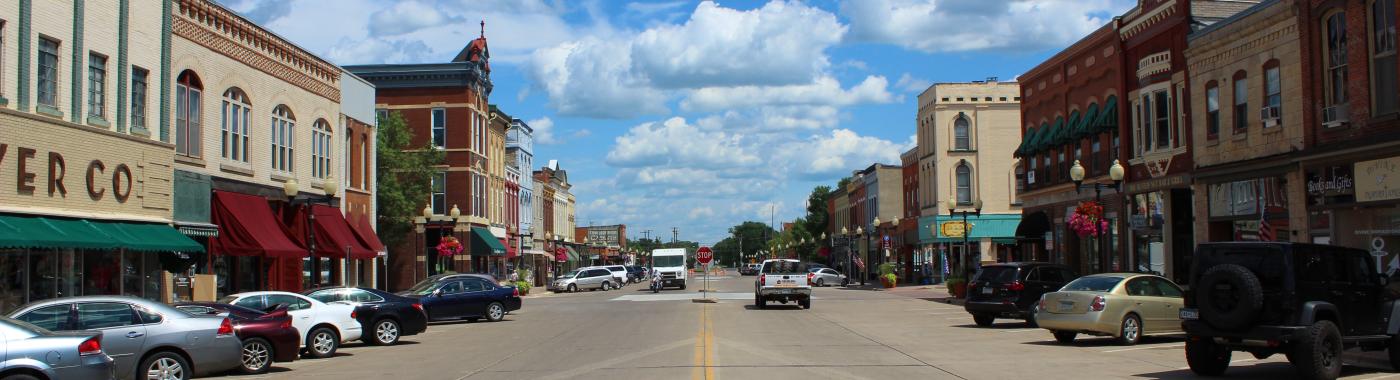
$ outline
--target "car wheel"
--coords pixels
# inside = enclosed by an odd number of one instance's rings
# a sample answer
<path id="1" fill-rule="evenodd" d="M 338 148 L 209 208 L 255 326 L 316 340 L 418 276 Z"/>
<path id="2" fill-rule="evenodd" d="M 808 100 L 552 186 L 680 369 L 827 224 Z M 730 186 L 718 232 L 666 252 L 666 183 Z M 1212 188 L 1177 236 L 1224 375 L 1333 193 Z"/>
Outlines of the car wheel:
<path id="1" fill-rule="evenodd" d="M 271 345 L 265 339 L 253 337 L 243 341 L 242 345 L 241 364 L 240 371 L 246 374 L 260 374 L 266 372 L 270 367 L 273 355 Z"/>
<path id="2" fill-rule="evenodd" d="M 574 284 L 568 284 L 566 292 L 571 293 L 577 292 L 578 290 L 576 285 Z"/>
<path id="3" fill-rule="evenodd" d="M 188 362 L 181 356 L 172 352 L 159 352 L 149 356 L 143 360 L 138 368 L 137 378 L 157 380 L 186 380 L 191 378 L 192 374 Z M 144 371 L 144 376 L 140 373 Z"/>
<path id="4" fill-rule="evenodd" d="M 505 314 L 505 309 L 503 305 L 499 302 L 493 302 L 487 306 L 486 313 L 486 317 L 488 321 L 493 322 L 497 322 L 502 320 Z"/>
<path id="5" fill-rule="evenodd" d="M 841 281 L 841 286 L 844 286 L 842 287 L 848 286 L 850 280 L 848 279 L 850 278 L 843 278 Z"/>
<path id="6" fill-rule="evenodd" d="M 1038 308 L 1036 304 L 1032 304 L 1026 311 L 1026 323 L 1028 327 L 1033 328 L 1039 327 L 1038 326 L 1037 316 Z"/>
<path id="7" fill-rule="evenodd" d="M 1294 347 L 1295 364 L 1303 378 L 1312 379 L 1335 379 L 1339 377 L 1342 365 L 1341 360 L 1342 345 L 1341 336 L 1335 324 L 1330 321 L 1323 320 L 1315 323 L 1307 328 Z"/>
<path id="8" fill-rule="evenodd" d="M 809 299 L 803 299 L 798 301 L 799 306 L 800 306 L 804 309 L 810 309 L 811 307 L 811 300 Z"/>
<path id="9" fill-rule="evenodd" d="M 1218 376 L 1224 373 L 1229 366 L 1231 355 L 1231 351 L 1207 338 L 1199 338 L 1195 340 L 1189 337 L 1185 347 L 1185 353 L 1188 365 L 1192 372 L 1204 376 Z"/>
<path id="10" fill-rule="evenodd" d="M 815 283 L 816 286 L 819 287 L 824 287 L 824 279 L 817 279 Z"/>
<path id="11" fill-rule="evenodd" d="M 1135 345 L 1140 341 L 1142 332 L 1142 326 L 1140 318 L 1134 314 L 1127 314 L 1121 322 L 1118 342 L 1123 345 Z"/>
<path id="12" fill-rule="evenodd" d="M 985 327 L 992 326 L 995 318 L 993 316 L 985 315 L 973 315 L 974 321 L 978 326 Z"/>
<path id="13" fill-rule="evenodd" d="M 326 327 L 313 328 L 308 337 L 307 342 L 308 356 L 312 358 L 325 358 L 333 356 L 338 348 L 339 342 L 339 338 L 335 331 Z"/>
<path id="14" fill-rule="evenodd" d="M 4 377 L 3 380 L 41 380 L 41 379 L 32 375 L 21 373 L 15 374 Z"/>
<path id="15" fill-rule="evenodd" d="M 1067 344 L 1072 343 L 1075 339 L 1078 333 L 1071 331 L 1052 331 L 1052 334 L 1056 341 L 1062 344 Z"/>
<path id="16" fill-rule="evenodd" d="M 755 300 L 755 306 L 760 309 L 762 309 L 766 308 L 766 304 L 767 304 L 766 300 L 760 297 L 756 297 Z"/>
<path id="17" fill-rule="evenodd" d="M 389 319 L 382 319 L 374 324 L 374 328 L 367 340 L 374 345 L 393 345 L 400 339 L 400 326 L 395 320 Z"/>

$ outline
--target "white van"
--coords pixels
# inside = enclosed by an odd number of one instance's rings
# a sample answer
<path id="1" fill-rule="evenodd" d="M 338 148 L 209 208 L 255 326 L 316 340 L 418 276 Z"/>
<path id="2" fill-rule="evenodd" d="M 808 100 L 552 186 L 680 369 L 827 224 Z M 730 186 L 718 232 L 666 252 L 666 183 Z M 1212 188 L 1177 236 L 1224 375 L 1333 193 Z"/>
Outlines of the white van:
<path id="1" fill-rule="evenodd" d="M 682 291 L 686 288 L 687 268 L 687 251 L 683 248 L 672 248 L 668 249 L 656 249 L 652 251 L 652 261 L 651 265 L 653 272 L 661 276 L 662 283 L 662 287 L 673 286 L 679 287 Z"/>

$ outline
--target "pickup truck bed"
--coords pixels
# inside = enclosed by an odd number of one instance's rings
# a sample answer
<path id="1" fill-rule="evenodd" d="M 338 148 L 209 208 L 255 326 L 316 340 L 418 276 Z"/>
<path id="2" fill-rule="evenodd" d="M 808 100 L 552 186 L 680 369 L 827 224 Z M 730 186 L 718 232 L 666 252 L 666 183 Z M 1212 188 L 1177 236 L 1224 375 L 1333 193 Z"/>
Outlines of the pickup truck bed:
<path id="1" fill-rule="evenodd" d="M 755 287 L 755 305 L 760 308 L 766 307 L 769 301 L 777 301 L 783 303 L 795 301 L 805 309 L 809 309 L 811 305 L 811 286 L 809 276 L 801 267 L 800 262 L 793 260 L 768 260 L 763 263 Z"/>

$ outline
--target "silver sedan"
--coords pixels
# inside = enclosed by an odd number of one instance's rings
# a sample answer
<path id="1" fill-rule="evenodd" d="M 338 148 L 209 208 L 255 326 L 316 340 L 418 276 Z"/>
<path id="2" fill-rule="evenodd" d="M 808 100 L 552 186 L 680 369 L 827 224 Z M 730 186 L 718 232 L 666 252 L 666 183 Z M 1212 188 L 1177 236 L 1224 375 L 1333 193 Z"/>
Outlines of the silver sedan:
<path id="1" fill-rule="evenodd" d="M 94 332 L 53 332 L 28 323 L 0 316 L 0 346 L 5 348 L 0 363 L 0 373 L 14 373 L 18 371 L 43 374 L 46 379 L 113 379 L 113 359 L 103 351 L 101 334 Z"/>
<path id="2" fill-rule="evenodd" d="M 831 268 L 812 268 L 808 270 L 812 277 L 812 283 L 816 286 L 828 286 L 837 284 L 844 286 L 849 282 L 848 278 L 843 274 Z"/>
<path id="3" fill-rule="evenodd" d="M 195 316 L 165 304 L 140 298 L 123 296 L 86 296 L 54 299 L 36 302 L 22 307 L 9 316 L 52 331 L 94 330 L 102 333 L 103 350 L 115 360 L 116 378 L 121 379 L 146 379 L 183 380 L 196 376 L 227 371 L 241 366 L 241 341 L 236 337 L 231 321 L 225 317 Z"/>

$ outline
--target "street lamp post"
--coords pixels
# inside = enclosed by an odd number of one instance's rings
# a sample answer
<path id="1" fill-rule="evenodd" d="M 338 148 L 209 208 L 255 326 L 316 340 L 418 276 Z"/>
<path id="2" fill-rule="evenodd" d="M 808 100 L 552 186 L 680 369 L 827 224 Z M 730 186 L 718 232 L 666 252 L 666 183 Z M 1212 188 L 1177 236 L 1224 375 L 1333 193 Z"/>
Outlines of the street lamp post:
<path id="1" fill-rule="evenodd" d="M 1086 184 L 1084 183 L 1085 170 L 1077 159 L 1070 169 L 1071 180 L 1075 183 L 1077 194 L 1086 185 L 1092 186 L 1095 193 L 1095 202 L 1102 205 L 1101 192 L 1106 187 L 1111 187 L 1117 193 L 1121 193 L 1121 185 L 1124 175 L 1124 170 L 1119 161 L 1115 159 L 1109 170 L 1109 174 L 1111 183 L 1097 182 Z M 1111 271 L 1110 247 L 1107 239 L 1103 239 L 1105 232 L 1102 222 L 1094 222 L 1101 251 L 1100 256 L 1100 270 L 1105 273 Z"/>
<path id="2" fill-rule="evenodd" d="M 978 199 L 973 202 L 974 211 L 957 210 L 957 201 L 956 196 L 952 196 L 948 201 L 948 207 L 951 217 L 961 216 L 963 229 L 962 233 L 963 237 L 963 247 L 961 256 L 963 260 L 962 271 L 966 274 L 972 269 L 971 260 L 969 253 L 970 247 L 969 238 L 972 227 L 968 223 L 968 215 L 980 216 L 983 205 L 982 200 Z"/>
<path id="3" fill-rule="evenodd" d="M 290 179 L 283 183 L 284 194 L 288 200 L 288 204 L 292 206 L 303 205 L 308 208 L 306 213 L 307 217 L 307 239 L 308 257 L 313 263 L 312 277 L 313 283 L 320 279 L 320 269 L 319 260 L 314 256 L 317 248 L 315 233 L 315 214 L 311 207 L 323 200 L 327 206 L 333 206 L 334 198 L 337 191 L 338 182 L 333 178 L 328 178 L 323 186 L 325 196 L 319 197 L 296 198 L 300 194 L 298 182 L 294 179 Z M 350 258 L 347 250 L 345 263 L 342 267 L 348 266 Z M 342 282 L 346 282 L 346 277 L 342 273 Z"/>
<path id="4" fill-rule="evenodd" d="M 866 236 L 862 226 L 858 226 L 855 232 L 855 236 L 859 239 L 864 240 Z M 861 285 L 865 286 L 866 276 L 863 268 L 859 268 L 859 276 L 861 281 Z M 853 262 L 852 270 L 858 270 L 854 267 L 855 263 Z M 860 263 L 865 264 L 864 259 Z M 863 251 L 860 256 L 864 256 Z M 868 251 L 868 243 L 866 248 Z M 854 256 L 853 259 L 854 262 Z"/>

